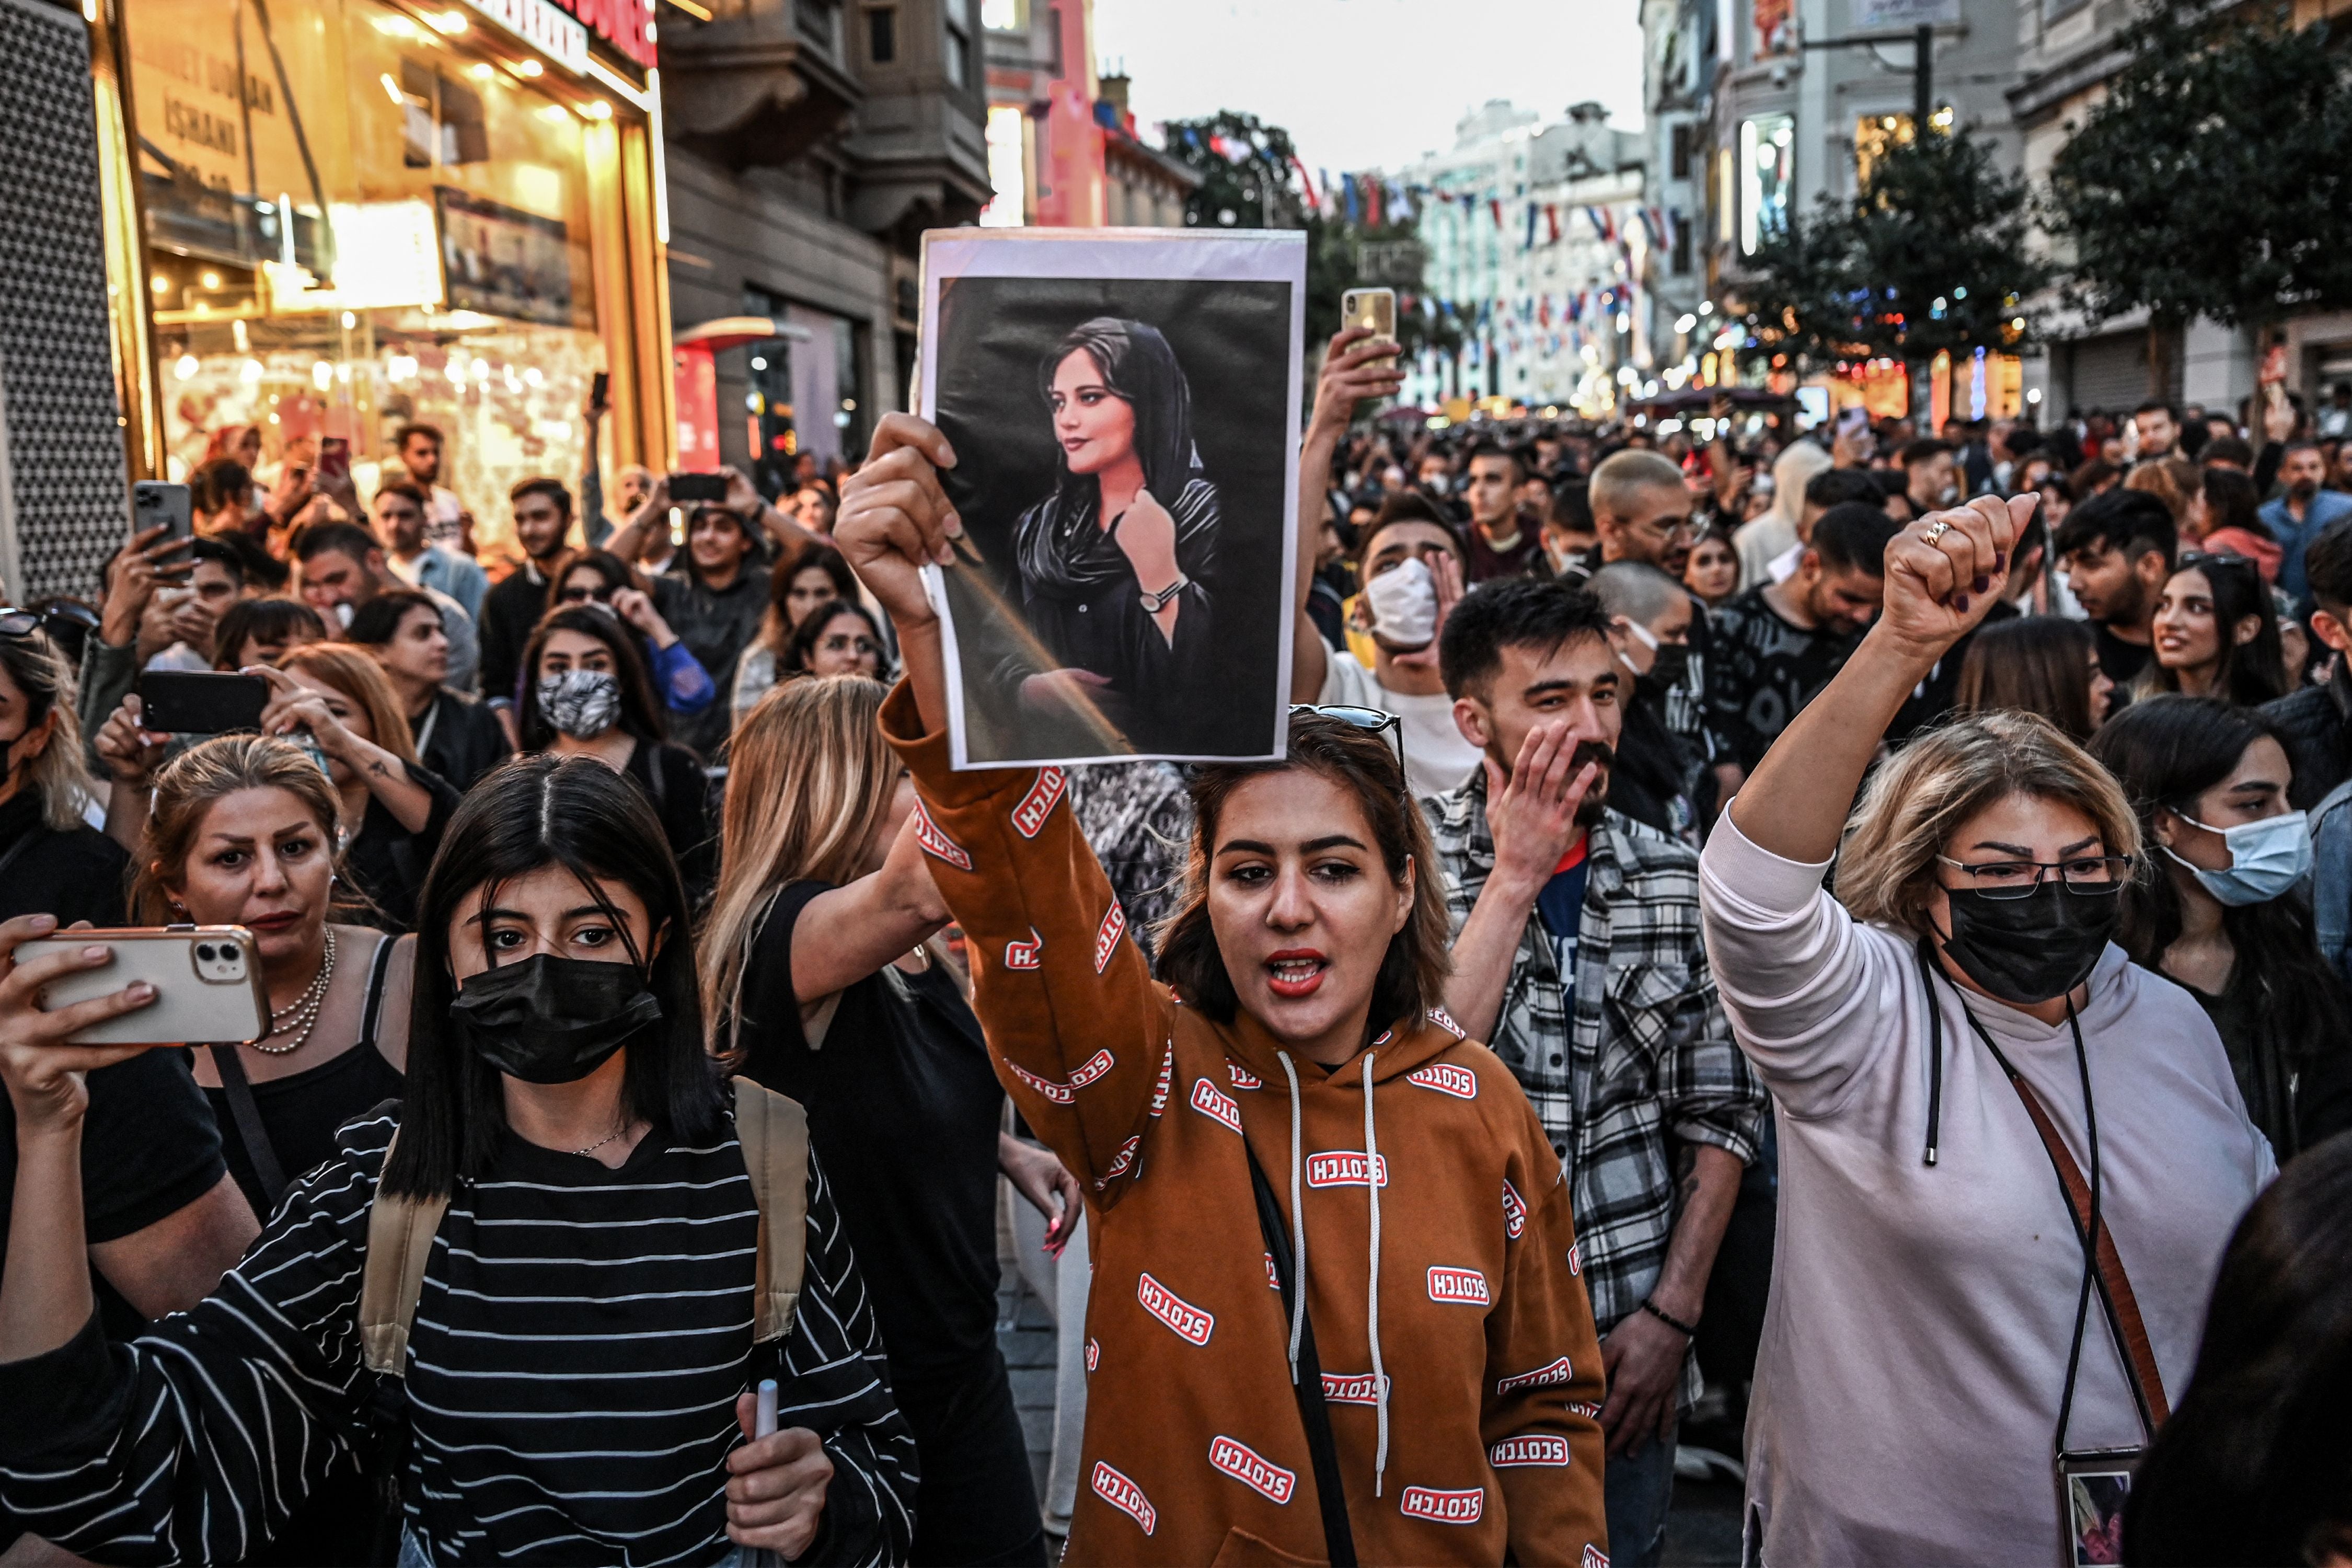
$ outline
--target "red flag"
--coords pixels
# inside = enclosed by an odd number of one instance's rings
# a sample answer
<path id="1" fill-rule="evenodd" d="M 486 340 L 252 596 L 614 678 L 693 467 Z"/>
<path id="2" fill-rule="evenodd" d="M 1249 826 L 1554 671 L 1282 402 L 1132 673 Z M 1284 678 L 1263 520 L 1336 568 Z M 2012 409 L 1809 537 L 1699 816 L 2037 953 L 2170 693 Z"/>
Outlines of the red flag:
<path id="1" fill-rule="evenodd" d="M 1499 198 L 1489 197 L 1488 203 L 1493 221 L 1498 230 L 1502 227 L 1503 220 Z"/>
<path id="2" fill-rule="evenodd" d="M 1561 237 L 1561 232 L 1557 205 L 1548 205 L 1544 208 L 1549 232 L 1549 243 L 1558 244 Z"/>

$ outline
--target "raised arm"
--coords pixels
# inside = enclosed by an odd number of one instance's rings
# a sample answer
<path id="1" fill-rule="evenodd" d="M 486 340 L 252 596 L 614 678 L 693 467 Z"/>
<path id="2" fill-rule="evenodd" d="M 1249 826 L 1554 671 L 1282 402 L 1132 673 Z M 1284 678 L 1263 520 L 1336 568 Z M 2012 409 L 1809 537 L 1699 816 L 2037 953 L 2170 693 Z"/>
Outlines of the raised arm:
<path id="1" fill-rule="evenodd" d="M 1889 723 L 1914 689 L 1960 637 L 1979 624 L 2005 589 L 2011 548 L 2038 504 L 2038 496 L 1979 498 L 1963 508 L 1931 514 L 1909 525 L 1885 547 L 1884 612 L 1828 687 L 1799 713 L 1771 745 L 1730 806 L 1730 816 L 1751 844 L 1786 859 L 1802 863 L 1825 862 L 1834 852 L 1854 795 Z"/>
<path id="2" fill-rule="evenodd" d="M 804 1009 L 874 973 L 942 928 L 950 915 L 932 879 L 921 844 L 921 819 L 911 815 L 898 835 L 881 869 L 820 894 L 809 901 L 794 925 L 792 950 L 792 990 Z"/>
<path id="3" fill-rule="evenodd" d="M 961 525 L 938 483 L 936 466 L 953 465 L 954 455 L 936 428 L 909 416 L 888 415 L 877 432 L 869 462 L 846 482 L 835 537 L 850 564 L 899 628 L 907 678 L 881 711 L 882 729 L 913 773 L 920 798 L 916 830 L 939 892 L 967 935 L 978 1012 L 1001 1078 L 1029 1124 L 1107 1206 L 1124 1192 L 1118 1179 L 1134 1171 L 1170 1046 L 1172 1004 L 1126 933 L 1126 917 L 1069 810 L 1066 775 L 1056 767 L 955 772 L 949 762 L 946 687 L 940 628 L 919 573 L 925 562 L 949 565 Z"/>
<path id="4" fill-rule="evenodd" d="M 1369 362 L 1395 352 L 1391 345 L 1371 342 L 1370 329 L 1350 326 L 1335 334 L 1328 345 L 1299 459 L 1297 563 L 1294 583 L 1295 631 L 1291 700 L 1299 703 L 1314 702 L 1325 678 L 1328 651 L 1307 610 L 1311 593 L 1317 548 L 1326 508 L 1332 460 L 1361 400 L 1394 395 L 1403 382 L 1397 363 L 1373 364 Z"/>

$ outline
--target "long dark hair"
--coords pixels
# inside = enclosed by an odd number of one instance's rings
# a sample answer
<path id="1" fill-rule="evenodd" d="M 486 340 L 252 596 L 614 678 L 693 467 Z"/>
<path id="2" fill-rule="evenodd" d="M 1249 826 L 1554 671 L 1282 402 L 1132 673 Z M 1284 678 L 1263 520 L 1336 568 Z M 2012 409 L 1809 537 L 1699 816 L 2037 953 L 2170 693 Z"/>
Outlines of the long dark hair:
<path id="1" fill-rule="evenodd" d="M 555 609 L 542 617 L 531 634 L 522 662 L 523 674 L 517 723 L 524 751 L 544 751 L 557 733 L 542 714 L 537 693 L 540 660 L 551 634 L 566 629 L 596 638 L 610 650 L 621 692 L 621 728 L 645 743 L 657 743 L 667 737 L 663 710 L 634 630 L 601 605 L 584 605 Z"/>
<path id="2" fill-rule="evenodd" d="M 1444 982 L 1450 973 L 1449 924 L 1442 878 L 1425 821 L 1410 798 L 1404 773 L 1386 737 L 1335 719 L 1303 713 L 1290 719 L 1286 761 L 1206 765 L 1194 769 L 1189 786 L 1195 824 L 1182 897 L 1159 931 L 1160 973 L 1190 1005 L 1217 1023 L 1231 1023 L 1238 1010 L 1239 999 L 1214 937 L 1207 900 L 1212 860 L 1222 811 L 1236 788 L 1254 778 L 1284 772 L 1309 773 L 1339 784 L 1359 803 L 1372 830 L 1377 851 L 1392 882 L 1402 884 L 1410 862 L 1415 873 L 1414 906 L 1405 924 L 1391 939 L 1374 984 L 1370 1019 L 1375 1029 L 1418 1019 L 1442 1004 Z"/>
<path id="3" fill-rule="evenodd" d="M 2125 890 L 2118 942 L 2136 963 L 2153 970 L 2182 932 L 2181 903 L 2168 858 L 2156 847 L 2155 817 L 2160 810 L 2193 816 L 2196 797 L 2227 779 L 2256 740 L 2279 738 L 2268 721 L 2249 710 L 2213 699 L 2169 694 L 2137 700 L 2103 726 L 2089 747 L 2129 795 L 2154 867 Z M 2301 892 L 2291 892 L 2263 902 L 2222 908 L 2222 927 L 2235 951 L 2238 976 L 2253 990 L 2257 1026 L 2291 1057 L 2309 1058 L 2345 1048 L 2340 1030 L 2352 1004 L 2336 973 L 2318 952 L 2311 911 Z"/>
<path id="4" fill-rule="evenodd" d="M 602 600 L 608 601 L 612 594 L 625 587 L 650 593 L 649 585 L 634 567 L 611 552 L 594 547 L 585 547 L 565 552 L 549 575 L 544 610 L 551 611 L 567 607 L 562 595 L 567 580 L 574 569 L 584 567 L 595 573 L 604 584 Z"/>
<path id="5" fill-rule="evenodd" d="M 2090 661 L 2096 648 L 2093 634 L 2084 624 L 2055 616 L 2032 616 L 1984 624 L 1969 641 L 1958 679 L 1954 711 L 1962 715 L 2000 709 L 2038 713 L 2078 743 L 2087 742 L 2095 729 L 2091 704 Z"/>
<path id="6" fill-rule="evenodd" d="M 770 577 L 770 602 L 756 639 L 772 654 L 782 655 L 793 629 L 786 608 L 793 582 L 803 573 L 813 568 L 824 572 L 834 589 L 834 597 L 855 603 L 858 598 L 857 583 L 839 550 L 824 540 L 808 539 L 774 567 Z"/>
<path id="7" fill-rule="evenodd" d="M 718 1067 L 706 1053 L 689 905 L 665 832 L 644 793 L 621 774 L 593 759 L 540 755 L 509 763 L 478 783 L 466 795 L 446 831 L 418 900 L 415 960 L 402 1127 L 383 1178 L 385 1190 L 398 1195 L 439 1196 L 488 1170 L 505 1119 L 499 1074 L 457 1041 L 448 1018 L 455 986 L 448 934 L 478 889 L 492 900 L 503 883 L 557 866 L 580 879 L 625 934 L 625 927 L 596 886 L 600 880 L 623 884 L 646 906 L 654 952 L 642 962 L 663 1011 L 660 1029 L 626 1048 L 622 1094 L 624 1121 L 645 1120 L 683 1140 L 700 1139 L 716 1130 L 724 1103 Z"/>
<path id="8" fill-rule="evenodd" d="M 2124 1514 L 2123 1561 L 2150 1568 L 2226 1563 L 2316 1563 L 2352 1553 L 2352 1308 L 2343 1282 L 2352 1276 L 2352 1133 L 2330 1139 L 2288 1166 L 2242 1219 L 2221 1262 L 2192 1378 L 2136 1475 Z"/>
<path id="9" fill-rule="evenodd" d="M 1146 322 L 1100 316 L 1082 323 L 1064 336 L 1038 366 L 1039 393 L 1050 407 L 1053 383 L 1059 365 L 1073 353 L 1085 352 L 1099 371 L 1105 385 L 1134 409 L 1135 451 L 1144 471 L 1146 486 L 1166 505 L 1172 506 L 1195 468 L 1188 381 L 1165 335 Z M 1092 478 L 1071 475 L 1061 453 L 1059 483 L 1066 491 L 1075 485 L 1093 490 Z"/>
<path id="10" fill-rule="evenodd" d="M 2252 560 L 2235 555 L 2187 552 L 2176 562 L 2171 577 L 2194 570 L 2203 576 L 2210 591 L 2219 652 L 2214 689 L 2235 703 L 2252 708 L 2285 693 L 2283 649 L 2275 605 Z M 2150 692 L 2179 692 L 2179 673 L 2151 660 L 2146 670 L 2146 689 Z M 2234 627 L 2248 616 L 2258 618 L 2259 628 L 2252 639 L 2242 644 L 2234 640 Z"/>

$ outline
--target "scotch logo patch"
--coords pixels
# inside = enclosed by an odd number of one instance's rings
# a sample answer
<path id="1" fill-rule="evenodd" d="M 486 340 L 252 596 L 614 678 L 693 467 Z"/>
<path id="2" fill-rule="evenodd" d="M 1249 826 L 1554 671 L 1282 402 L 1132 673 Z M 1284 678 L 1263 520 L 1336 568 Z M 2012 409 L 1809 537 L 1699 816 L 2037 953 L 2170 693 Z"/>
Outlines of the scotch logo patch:
<path id="1" fill-rule="evenodd" d="M 1442 1303 L 1487 1305 L 1491 1301 L 1486 1277 L 1479 1270 L 1433 1267 L 1427 1273 L 1427 1289 L 1431 1300 Z"/>
<path id="2" fill-rule="evenodd" d="M 1449 1033 L 1457 1039 L 1466 1038 L 1466 1032 L 1442 1008 L 1433 1008 L 1429 1014 L 1430 1021 Z"/>
<path id="3" fill-rule="evenodd" d="M 1239 1134 L 1242 1130 L 1241 1120 L 1237 1103 L 1229 1096 L 1216 1089 L 1206 1078 L 1196 1079 L 1191 1098 L 1192 1107 Z"/>
<path id="4" fill-rule="evenodd" d="M 1601 1415 L 1602 1407 L 1600 1404 L 1578 1401 L 1572 1401 L 1568 1404 L 1567 1408 L 1573 1414 L 1597 1421 Z"/>
<path id="5" fill-rule="evenodd" d="M 1098 1049 L 1097 1053 L 1072 1073 L 1069 1081 L 1073 1089 L 1084 1088 L 1099 1079 L 1110 1071 L 1115 1060 L 1106 1049 Z"/>
<path id="6" fill-rule="evenodd" d="M 1055 1104 L 1066 1105 L 1074 1102 L 1075 1091 L 1067 1085 L 1043 1078 L 1008 1060 L 1007 1064 L 1016 1078 L 1044 1098 Z"/>
<path id="7" fill-rule="evenodd" d="M 1132 1164 L 1140 1141 L 1140 1134 L 1131 1136 L 1124 1142 L 1100 1178 L 1095 1184 L 1096 1189 L 1100 1192 L 1108 1182 L 1125 1173 Z"/>
<path id="8" fill-rule="evenodd" d="M 1478 1081 L 1471 1069 L 1454 1064 L 1435 1063 L 1405 1074 L 1405 1081 L 1421 1087 L 1465 1100 L 1475 1099 Z"/>
<path id="9" fill-rule="evenodd" d="M 1583 1549 L 1580 1568 L 1611 1568 L 1610 1557 L 1589 1542 Z"/>
<path id="10" fill-rule="evenodd" d="M 1373 1373 L 1349 1374 L 1326 1372 L 1322 1375 L 1326 1402 L 1366 1405 L 1377 1405 L 1379 1394 L 1390 1381 L 1383 1376 L 1376 1381 Z"/>
<path id="11" fill-rule="evenodd" d="M 1095 951 L 1095 966 L 1098 974 L 1105 971 L 1126 928 L 1126 917 L 1123 910 L 1114 900 L 1098 930 Z"/>
<path id="12" fill-rule="evenodd" d="M 1196 1347 L 1205 1345 L 1213 1331 L 1213 1316 L 1174 1295 L 1147 1272 L 1139 1275 L 1138 1298 L 1144 1310 L 1183 1340 Z"/>
<path id="13" fill-rule="evenodd" d="M 1156 1511 L 1141 1489 L 1135 1482 L 1105 1462 L 1098 1460 L 1092 1472 L 1091 1480 L 1092 1489 L 1112 1506 L 1134 1520 L 1147 1535 L 1151 1535 L 1156 1526 Z"/>
<path id="14" fill-rule="evenodd" d="M 1042 939 L 1032 927 L 1028 942 L 1014 941 L 1008 943 L 1004 953 L 1004 967 L 1011 971 L 1034 971 L 1041 967 Z"/>
<path id="15" fill-rule="evenodd" d="M 973 864 L 968 853 L 940 829 L 929 816 L 927 808 L 919 797 L 915 806 L 918 842 L 925 851 L 947 863 L 965 871 L 972 870 Z"/>
<path id="16" fill-rule="evenodd" d="M 1401 1496 L 1400 1511 L 1405 1517 L 1443 1523 L 1465 1525 L 1476 1523 L 1483 1514 L 1484 1488 L 1457 1490 L 1446 1490 L 1420 1487 L 1407 1487 Z"/>
<path id="17" fill-rule="evenodd" d="M 1580 1241 L 1571 1244 L 1567 1255 L 1567 1261 L 1571 1276 L 1580 1276 L 1581 1268 Z"/>
<path id="18" fill-rule="evenodd" d="M 1025 838 L 1034 838 L 1045 824 L 1053 807 L 1066 793 L 1066 774 L 1060 767 L 1051 765 L 1041 768 L 1032 787 L 1011 814 L 1013 826 Z"/>
<path id="19" fill-rule="evenodd" d="M 1307 1163 L 1307 1185 L 1319 1187 L 1375 1184 L 1373 1168 L 1360 1151 L 1334 1151 L 1309 1154 Z M 1384 1187 L 1390 1184 L 1385 1156 L 1379 1156 L 1377 1163 L 1377 1185 Z"/>
<path id="20" fill-rule="evenodd" d="M 1489 1451 L 1489 1463 L 1497 1468 L 1530 1466 L 1568 1466 L 1571 1458 L 1570 1443 L 1565 1436 L 1555 1434 L 1526 1434 L 1501 1441 L 1492 1446 Z"/>
<path id="21" fill-rule="evenodd" d="M 1526 1373 L 1505 1377 L 1497 1382 L 1496 1391 L 1498 1397 L 1517 1389 L 1544 1387 L 1565 1384 L 1572 1380 L 1573 1374 L 1569 1357 L 1563 1356 L 1549 1365 Z"/>
<path id="22" fill-rule="evenodd" d="M 1242 1443 L 1223 1436 L 1213 1437 L 1208 1455 L 1212 1468 L 1260 1493 L 1278 1504 L 1287 1504 L 1295 1491 L 1296 1473 L 1269 1461 Z"/>
<path id="23" fill-rule="evenodd" d="M 1274 1257 L 1270 1252 L 1263 1253 L 1265 1262 L 1268 1286 L 1279 1292 L 1280 1287 L 1279 1275 Z"/>
<path id="24" fill-rule="evenodd" d="M 1173 1052 L 1171 1039 L 1166 1045 L 1163 1058 L 1150 1107 L 1150 1115 L 1156 1119 L 1163 1114 L 1172 1082 Z"/>
<path id="25" fill-rule="evenodd" d="M 1503 1184 L 1502 1199 L 1507 1238 L 1517 1239 L 1524 1230 L 1528 1216 L 1526 1205 L 1510 1183 L 1506 1179 Z"/>
<path id="26" fill-rule="evenodd" d="M 1087 1342 L 1085 1355 L 1086 1367 L 1089 1374 L 1098 1369 L 1100 1351 L 1098 1342 L 1090 1337 Z"/>
<path id="27" fill-rule="evenodd" d="M 1227 1064 L 1232 1086 L 1236 1089 L 1252 1090 L 1264 1088 L 1263 1079 L 1229 1059 Z"/>

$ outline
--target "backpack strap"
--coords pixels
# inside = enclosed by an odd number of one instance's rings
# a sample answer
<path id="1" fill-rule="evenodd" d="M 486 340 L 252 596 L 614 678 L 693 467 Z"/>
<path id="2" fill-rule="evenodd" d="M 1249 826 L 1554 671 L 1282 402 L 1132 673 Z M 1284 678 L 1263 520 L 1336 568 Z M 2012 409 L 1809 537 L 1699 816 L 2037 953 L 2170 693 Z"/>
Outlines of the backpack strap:
<path id="1" fill-rule="evenodd" d="M 358 1317 L 365 1366 L 375 1373 L 404 1376 L 411 1328 L 416 1312 L 432 1242 L 449 1204 L 446 1196 L 430 1199 L 388 1196 L 383 1192 L 381 1177 L 368 1215 L 368 1232 Z M 398 1131 L 384 1153 L 387 1168 Z"/>
<path id="2" fill-rule="evenodd" d="M 809 1157 L 807 1121 L 802 1105 L 740 1075 L 733 1079 L 737 1131 L 760 1215 L 755 1278 L 755 1342 L 782 1340 L 792 1329 L 804 1274 Z"/>

